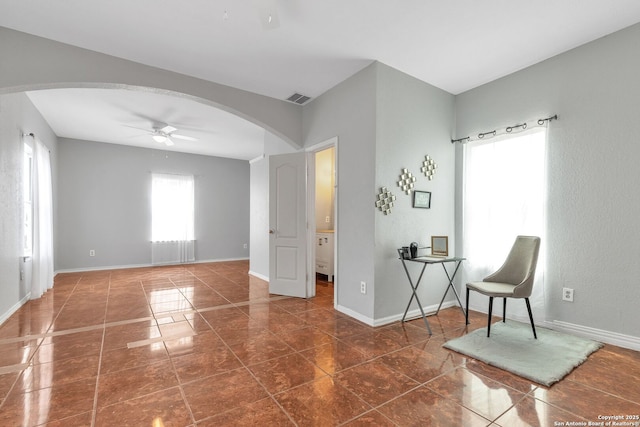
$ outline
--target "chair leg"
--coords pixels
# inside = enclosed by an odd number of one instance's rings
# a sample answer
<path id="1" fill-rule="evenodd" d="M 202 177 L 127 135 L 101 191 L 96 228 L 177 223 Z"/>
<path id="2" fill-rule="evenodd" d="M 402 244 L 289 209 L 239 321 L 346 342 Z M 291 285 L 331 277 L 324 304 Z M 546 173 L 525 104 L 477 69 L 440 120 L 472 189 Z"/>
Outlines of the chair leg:
<path id="1" fill-rule="evenodd" d="M 487 336 L 488 338 L 490 335 L 491 319 L 492 315 L 493 303 L 493 298 L 495 297 L 489 297 L 489 302 L 488 317 Z"/>
<path id="2" fill-rule="evenodd" d="M 466 290 L 466 301 L 465 320 L 467 326 L 469 323 L 469 295 L 470 291 L 468 287 Z"/>
<path id="3" fill-rule="evenodd" d="M 503 299 L 503 323 L 507 322 L 506 321 L 506 313 L 507 299 L 505 296 Z"/>
<path id="4" fill-rule="evenodd" d="M 534 336 L 534 339 L 537 339 L 537 336 L 534 324 L 530 303 L 528 298 L 525 298 L 526 303 L 529 316 L 533 332 Z"/>

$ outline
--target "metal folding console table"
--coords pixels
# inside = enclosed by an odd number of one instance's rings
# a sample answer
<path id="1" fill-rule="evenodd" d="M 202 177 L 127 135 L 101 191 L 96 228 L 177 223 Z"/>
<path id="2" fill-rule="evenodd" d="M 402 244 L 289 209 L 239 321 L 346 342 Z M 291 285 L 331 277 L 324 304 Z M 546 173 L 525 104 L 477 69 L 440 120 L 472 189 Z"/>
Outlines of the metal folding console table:
<path id="1" fill-rule="evenodd" d="M 417 303 L 423 319 L 431 336 L 432 334 L 431 329 L 421 303 L 417 294 L 417 290 L 427 266 L 434 264 L 441 264 L 444 270 L 448 280 L 448 284 L 435 314 L 437 315 L 449 290 L 452 289 L 464 316 L 466 316 L 464 309 L 462 305 L 458 294 L 453 284 L 455 276 L 462 262 L 466 258 L 454 257 L 432 257 L 424 256 L 407 259 L 403 258 L 402 249 L 398 249 L 398 253 L 408 279 L 410 285 L 412 289 L 412 294 L 406 309 L 402 318 L 403 323 L 405 321 L 409 308 L 415 297 Z M 406 265 L 406 261 L 421 263 L 423 264 L 418 280 L 414 283 L 408 270 Z M 451 276 L 445 265 L 447 263 L 454 263 L 455 267 Z"/>

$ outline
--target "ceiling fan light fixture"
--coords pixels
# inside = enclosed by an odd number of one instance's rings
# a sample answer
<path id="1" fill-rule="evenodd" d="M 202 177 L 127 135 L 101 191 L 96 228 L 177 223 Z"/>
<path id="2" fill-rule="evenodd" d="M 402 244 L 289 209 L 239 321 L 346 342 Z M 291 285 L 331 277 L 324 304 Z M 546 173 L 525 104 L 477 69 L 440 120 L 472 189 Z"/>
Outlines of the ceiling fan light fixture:
<path id="1" fill-rule="evenodd" d="M 178 129 L 174 127 L 169 125 L 165 125 L 165 126 L 158 130 L 161 132 L 165 134 L 170 134 L 176 131 Z"/>

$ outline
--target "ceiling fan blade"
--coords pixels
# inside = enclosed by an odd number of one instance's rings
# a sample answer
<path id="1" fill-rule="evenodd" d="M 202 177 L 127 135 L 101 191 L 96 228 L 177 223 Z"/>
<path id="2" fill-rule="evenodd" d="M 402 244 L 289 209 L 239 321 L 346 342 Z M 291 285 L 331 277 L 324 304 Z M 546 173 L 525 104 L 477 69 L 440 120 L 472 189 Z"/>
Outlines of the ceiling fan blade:
<path id="1" fill-rule="evenodd" d="M 160 129 L 160 131 L 161 131 L 168 134 L 176 131 L 178 129 L 174 127 L 169 125 L 167 125 Z"/>
<path id="2" fill-rule="evenodd" d="M 168 136 L 165 141 L 165 144 L 168 146 L 173 146 L 174 144 L 174 143 Z"/>
<path id="3" fill-rule="evenodd" d="M 151 131 L 147 128 L 143 128 L 127 125 L 123 124 L 122 126 L 138 130 L 148 132 L 146 133 L 151 133 Z"/>
<path id="4" fill-rule="evenodd" d="M 171 134 L 171 137 L 174 138 L 189 141 L 197 141 L 197 138 L 192 137 L 184 135 L 175 134 Z"/>
<path id="5" fill-rule="evenodd" d="M 144 137 L 148 137 L 149 134 L 147 133 L 143 134 L 138 134 L 127 136 L 125 136 L 126 139 L 137 138 Z"/>

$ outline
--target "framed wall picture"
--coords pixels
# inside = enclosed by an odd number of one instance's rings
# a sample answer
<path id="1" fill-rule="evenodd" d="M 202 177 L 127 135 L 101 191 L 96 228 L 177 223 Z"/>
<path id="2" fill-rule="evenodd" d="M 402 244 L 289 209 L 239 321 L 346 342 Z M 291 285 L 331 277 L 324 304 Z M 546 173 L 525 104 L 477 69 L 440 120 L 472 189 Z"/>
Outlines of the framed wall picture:
<path id="1" fill-rule="evenodd" d="M 431 247 L 433 256 L 444 256 L 444 257 L 448 256 L 448 236 L 431 236 Z"/>
<path id="2" fill-rule="evenodd" d="M 422 208 L 429 209 L 431 201 L 431 192 L 414 190 L 413 195 L 413 208 Z"/>

